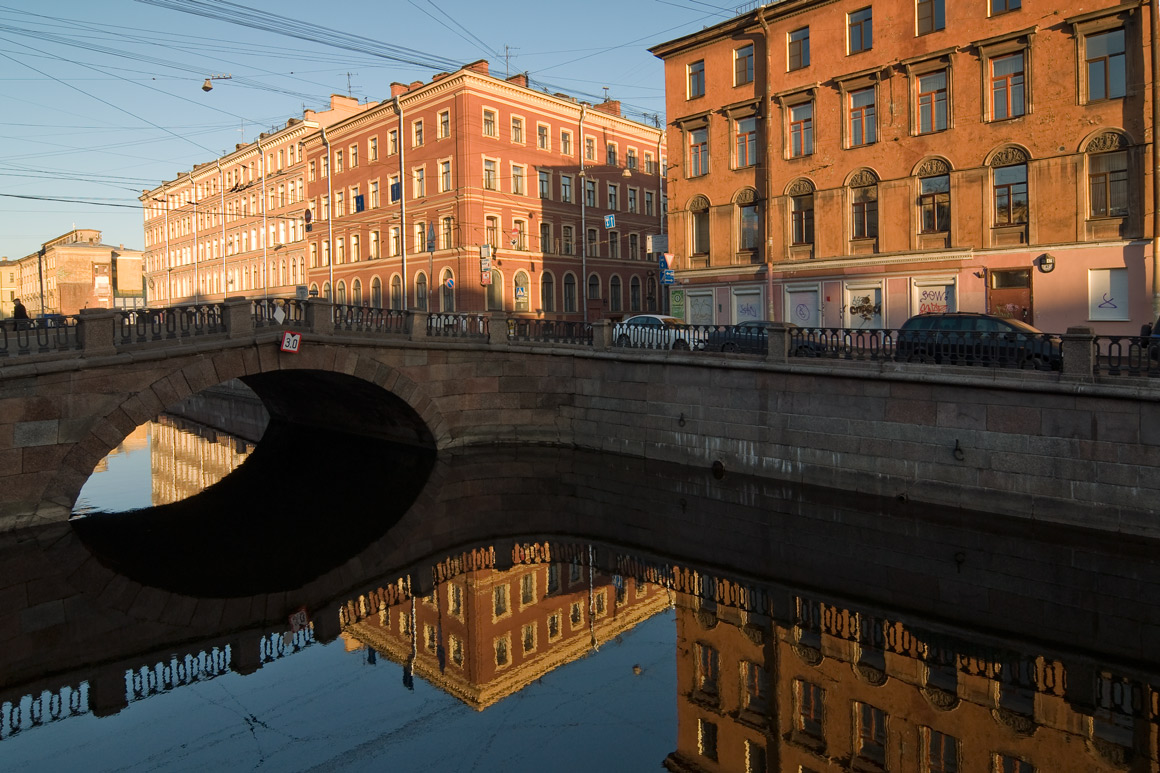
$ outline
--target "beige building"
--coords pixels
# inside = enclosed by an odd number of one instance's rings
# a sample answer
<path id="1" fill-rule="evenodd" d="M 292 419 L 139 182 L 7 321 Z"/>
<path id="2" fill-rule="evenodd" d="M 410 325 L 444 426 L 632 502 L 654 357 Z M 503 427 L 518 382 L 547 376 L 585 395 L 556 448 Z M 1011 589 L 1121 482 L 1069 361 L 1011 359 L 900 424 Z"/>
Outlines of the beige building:
<path id="1" fill-rule="evenodd" d="M 75 229 L 43 244 L 38 251 L 19 259 L 0 262 L 0 317 L 11 317 L 14 299 L 20 298 L 32 317 L 44 314 L 75 314 L 84 308 L 132 308 L 142 304 L 142 251 L 102 243 L 102 231 L 94 229 Z"/>

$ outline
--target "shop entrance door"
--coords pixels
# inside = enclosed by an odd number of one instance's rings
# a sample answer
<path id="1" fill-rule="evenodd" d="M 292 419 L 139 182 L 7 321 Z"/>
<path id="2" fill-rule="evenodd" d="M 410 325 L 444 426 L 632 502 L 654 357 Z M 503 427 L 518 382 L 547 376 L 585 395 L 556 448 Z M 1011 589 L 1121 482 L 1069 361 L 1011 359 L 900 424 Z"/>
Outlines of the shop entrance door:
<path id="1" fill-rule="evenodd" d="M 1002 318 L 1019 320 L 1034 325 L 1034 318 L 1030 268 L 990 270 L 988 280 L 988 313 Z"/>

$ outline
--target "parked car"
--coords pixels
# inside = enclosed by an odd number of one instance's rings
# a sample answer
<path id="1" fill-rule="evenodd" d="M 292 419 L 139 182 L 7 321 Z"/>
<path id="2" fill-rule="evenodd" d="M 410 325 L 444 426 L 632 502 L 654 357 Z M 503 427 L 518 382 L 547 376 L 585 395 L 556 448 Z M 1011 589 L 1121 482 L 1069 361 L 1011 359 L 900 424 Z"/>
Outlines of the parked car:
<path id="1" fill-rule="evenodd" d="M 1045 333 L 1022 321 L 973 312 L 922 313 L 907 320 L 898 331 L 895 347 L 895 360 L 963 364 L 977 364 L 1044 369 L 1059 369 L 1062 364 L 1062 342 L 1058 336 Z"/>
<path id="2" fill-rule="evenodd" d="M 643 314 L 633 316 L 615 324 L 613 328 L 613 339 L 616 346 L 625 347 L 686 350 L 703 348 L 703 340 L 695 332 L 695 328 L 674 317 L 662 315 Z"/>
<path id="3" fill-rule="evenodd" d="M 1160 361 L 1160 319 L 1157 319 L 1155 323 L 1142 325 L 1141 336 L 1139 342 L 1140 347 L 1146 351 L 1148 356 L 1152 360 L 1156 360 Z"/>
<path id="4" fill-rule="evenodd" d="M 747 320 L 732 326 L 721 326 L 710 329 L 705 338 L 705 349 L 716 351 L 764 354 L 768 352 L 768 330 L 776 326 L 788 328 L 791 337 L 790 350 L 793 356 L 812 357 L 820 356 L 827 350 L 824 343 L 807 339 L 803 330 L 793 323 L 778 323 L 765 320 Z"/>

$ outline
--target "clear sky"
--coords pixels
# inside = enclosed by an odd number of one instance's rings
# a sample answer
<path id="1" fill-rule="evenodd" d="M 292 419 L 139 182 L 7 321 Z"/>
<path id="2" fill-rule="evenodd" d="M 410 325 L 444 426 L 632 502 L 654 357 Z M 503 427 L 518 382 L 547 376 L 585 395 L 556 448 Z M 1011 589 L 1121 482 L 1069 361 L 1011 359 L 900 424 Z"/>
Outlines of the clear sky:
<path id="1" fill-rule="evenodd" d="M 144 248 L 138 194 L 207 161 L 309 109 L 324 110 L 333 92 L 373 101 L 388 97 L 390 82 L 428 81 L 432 75 L 478 59 L 489 59 L 493 75 L 528 71 L 533 87 L 567 93 L 592 102 L 618 98 L 627 117 L 651 121 L 664 118 L 663 66 L 646 48 L 737 15 L 735 6 L 689 0 L 603 0 L 486 3 L 463 0 L 383 0 L 336 3 L 315 0 L 0 0 L 0 94 L 7 109 L 0 133 L 0 257 L 19 258 L 34 252 L 41 243 L 77 227 L 101 229 L 106 243 Z M 202 82 L 213 75 L 232 75 L 204 93 Z"/>

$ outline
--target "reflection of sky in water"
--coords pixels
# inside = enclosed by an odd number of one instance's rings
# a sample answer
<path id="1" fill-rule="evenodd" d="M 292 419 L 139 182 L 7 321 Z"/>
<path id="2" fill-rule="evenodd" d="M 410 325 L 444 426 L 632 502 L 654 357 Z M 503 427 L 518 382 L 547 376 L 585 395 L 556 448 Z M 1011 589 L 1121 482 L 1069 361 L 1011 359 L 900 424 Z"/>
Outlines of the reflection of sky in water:
<path id="1" fill-rule="evenodd" d="M 317 644 L 265 666 L 247 677 L 230 674 L 134 702 L 114 717 L 79 716 L 0 740 L 0 769 L 36 771 L 200 771 L 205 770 L 336 771 L 618 771 L 657 770 L 676 745 L 675 613 L 668 609 L 600 647 L 600 651 L 545 674 L 540 680 L 481 712 L 416 678 L 413 693 L 402 686 L 402 667 L 382 658 L 368 666 L 365 651 L 346 652 L 341 639 L 325 646 Z"/>
<path id="2" fill-rule="evenodd" d="M 74 509 L 74 513 L 83 513 L 98 510 L 112 512 L 124 511 L 152 506 L 151 464 L 149 424 L 141 426 L 119 446 L 107 456 L 83 486 Z"/>

